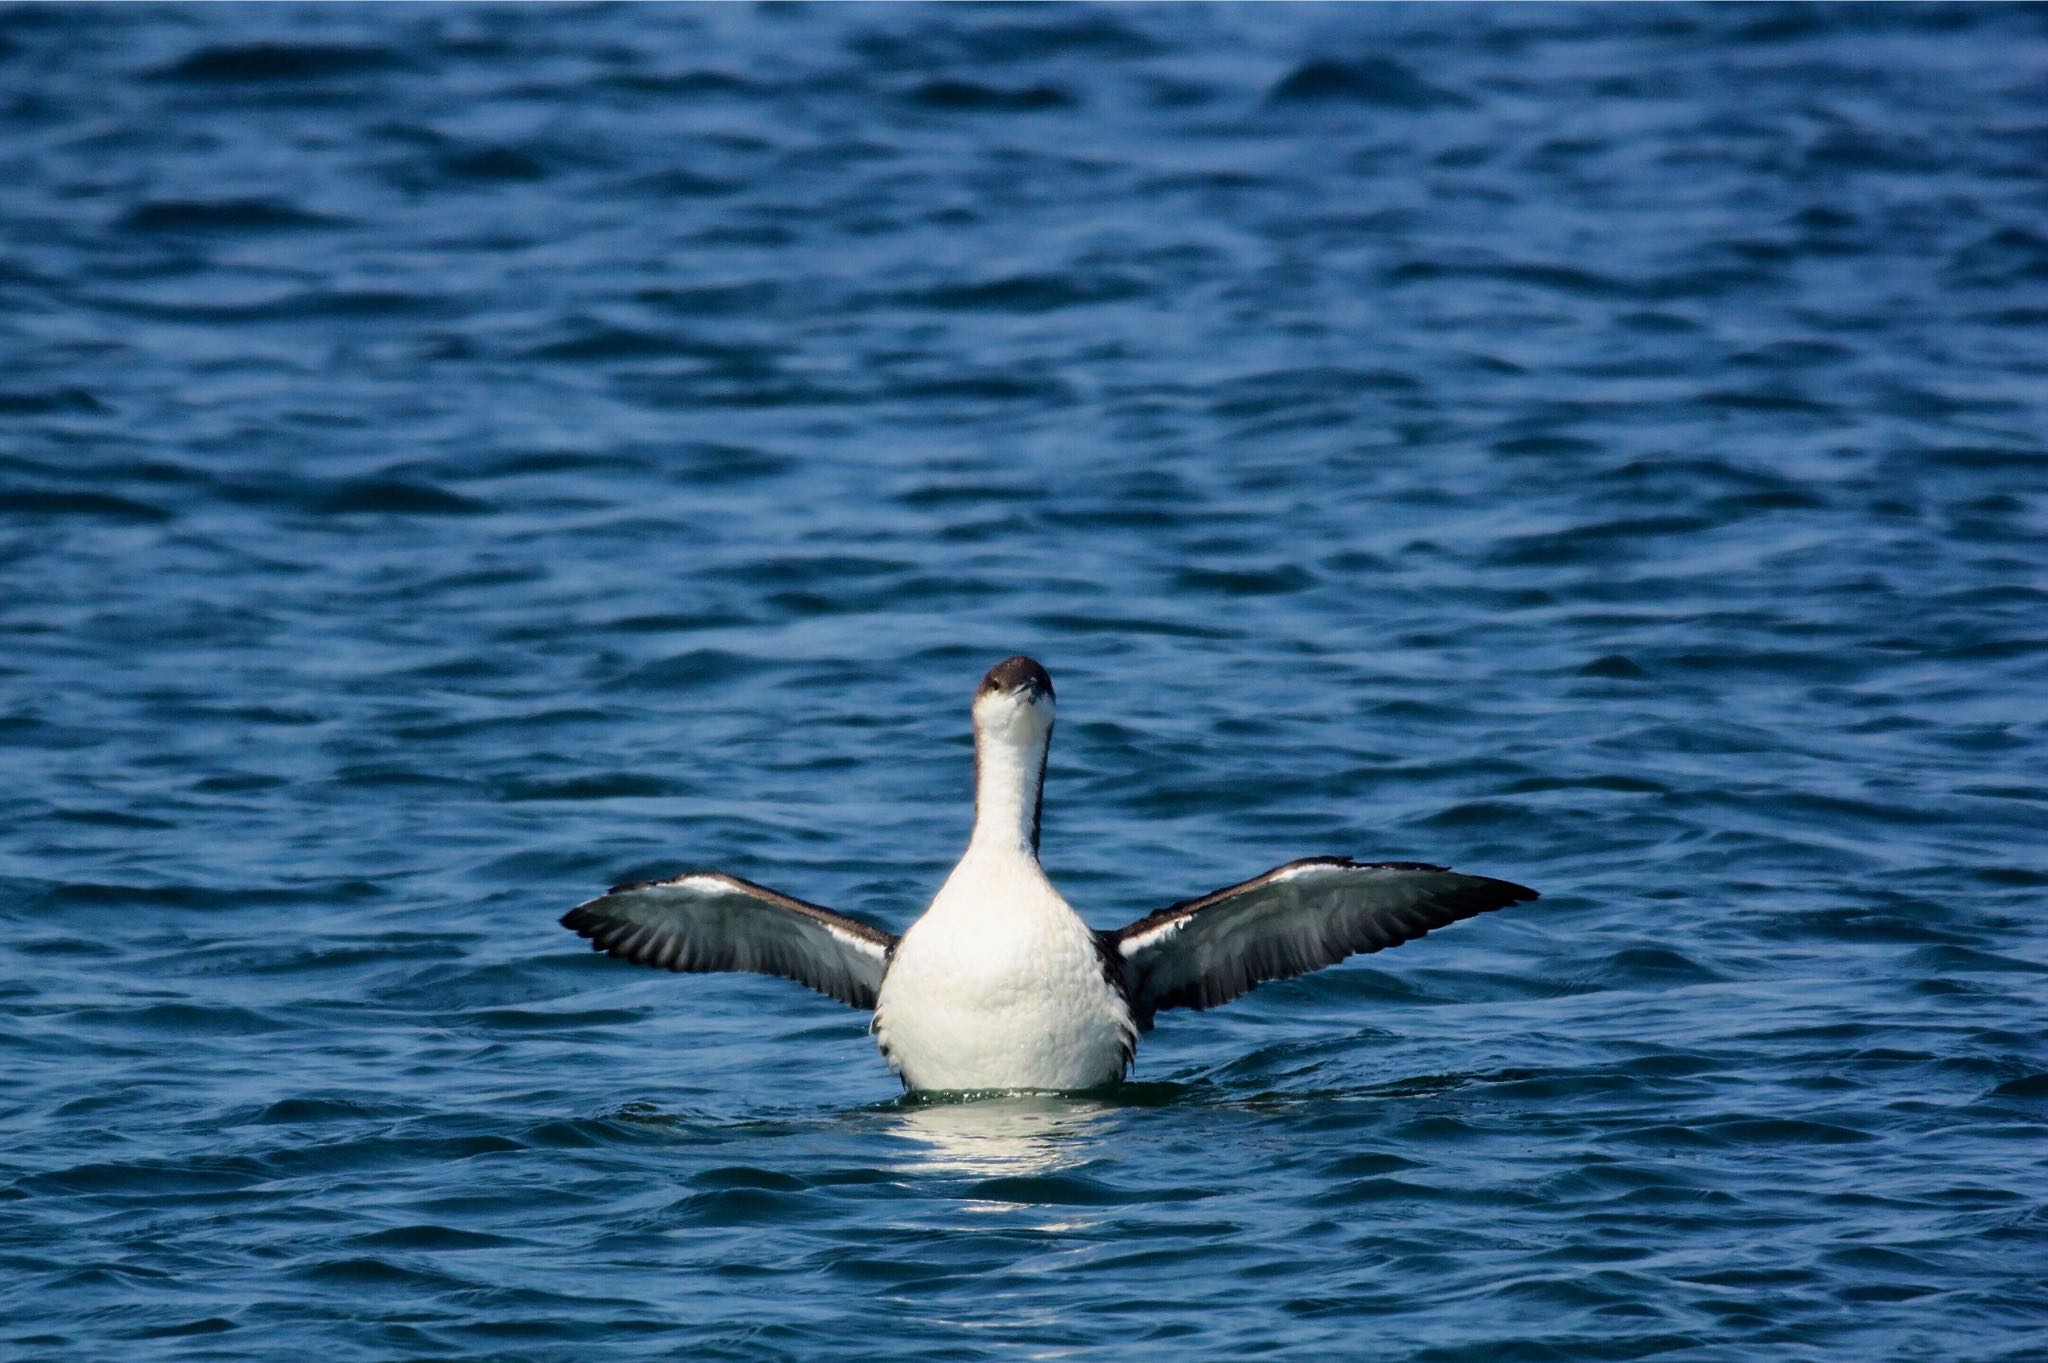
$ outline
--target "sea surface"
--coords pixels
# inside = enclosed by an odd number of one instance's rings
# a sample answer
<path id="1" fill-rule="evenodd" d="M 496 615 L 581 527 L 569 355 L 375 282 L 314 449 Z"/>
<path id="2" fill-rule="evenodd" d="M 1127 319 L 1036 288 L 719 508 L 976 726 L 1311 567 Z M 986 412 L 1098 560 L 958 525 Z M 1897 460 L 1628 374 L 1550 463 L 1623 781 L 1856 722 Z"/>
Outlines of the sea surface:
<path id="1" fill-rule="evenodd" d="M 2048 10 L 2040 7 L 911 8 L 29 7 L 0 10 L 0 1349 L 13 1360 L 1471 1360 L 2048 1360 Z M 1016 651 L 1039 657 L 1059 686 L 1044 847 L 1053 880 L 1100 927 L 1312 853 L 1438 861 L 1535 885 L 1544 898 L 1205 1012 L 1164 1014 L 1125 1088 L 1088 1097 L 906 1103 L 855 1014 L 780 980 L 647 972 L 590 953 L 556 919 L 612 881 L 717 867 L 901 928 L 944 878 L 970 822 L 967 702 L 984 668 Z"/>

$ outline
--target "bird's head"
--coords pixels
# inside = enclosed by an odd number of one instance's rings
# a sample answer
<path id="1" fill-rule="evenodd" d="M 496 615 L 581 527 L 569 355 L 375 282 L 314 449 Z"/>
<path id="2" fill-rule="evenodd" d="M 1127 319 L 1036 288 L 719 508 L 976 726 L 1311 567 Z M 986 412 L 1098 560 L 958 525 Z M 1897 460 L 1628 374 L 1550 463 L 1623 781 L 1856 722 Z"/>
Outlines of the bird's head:
<path id="1" fill-rule="evenodd" d="M 1052 680 L 1043 667 L 1030 657 L 1018 655 L 997 664 L 985 675 L 976 692 L 972 710 L 976 732 L 986 738 L 1023 747 L 1041 740 L 1052 727 L 1056 707 Z"/>

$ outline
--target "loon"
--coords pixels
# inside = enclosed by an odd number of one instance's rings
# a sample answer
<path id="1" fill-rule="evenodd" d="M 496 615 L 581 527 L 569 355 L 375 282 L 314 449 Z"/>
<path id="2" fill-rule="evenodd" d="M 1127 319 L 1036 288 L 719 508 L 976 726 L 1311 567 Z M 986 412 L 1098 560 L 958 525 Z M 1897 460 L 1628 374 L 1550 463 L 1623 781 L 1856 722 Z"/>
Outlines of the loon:
<path id="1" fill-rule="evenodd" d="M 967 849 L 924 913 L 899 937 L 866 921 L 712 870 L 625 884 L 566 913 L 561 923 L 615 958 L 680 972 L 750 971 L 790 979 L 873 1016 L 870 1030 L 906 1091 L 1088 1091 L 1121 1082 L 1157 1012 L 1178 1008 L 1206 1009 L 1237 999 L 1262 982 L 1301 975 L 1356 955 L 1393 947 L 1481 913 L 1538 899 L 1536 890 L 1417 862 L 1361 862 L 1329 855 L 1293 861 L 1249 880 L 1159 910 L 1111 932 L 1091 929 L 1051 885 L 1038 859 L 1043 783 L 1055 710 L 1052 679 L 1036 661 L 1020 655 L 997 664 L 981 681 L 972 704 L 976 778 L 975 820 Z"/>

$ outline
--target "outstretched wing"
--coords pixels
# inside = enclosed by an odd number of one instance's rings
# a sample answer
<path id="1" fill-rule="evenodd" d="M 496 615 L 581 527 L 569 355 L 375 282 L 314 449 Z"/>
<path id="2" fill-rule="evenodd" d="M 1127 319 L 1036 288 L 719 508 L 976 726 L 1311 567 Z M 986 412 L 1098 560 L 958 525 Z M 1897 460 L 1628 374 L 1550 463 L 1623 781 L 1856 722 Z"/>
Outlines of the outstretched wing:
<path id="1" fill-rule="evenodd" d="M 788 978 L 855 1008 L 873 1009 L 894 936 L 864 921 L 789 897 L 723 872 L 690 872 L 665 880 L 624 884 L 566 913 L 561 924 L 591 941 L 593 947 L 621 959 L 680 972 L 749 971 Z"/>
<path id="2" fill-rule="evenodd" d="M 1251 880 L 1169 907 L 1107 935 L 1120 955 L 1134 1004 L 1148 1012 L 1179 1007 L 1208 1008 L 1233 1000 L 1264 981 L 1292 977 L 1333 964 L 1350 955 L 1390 948 L 1476 914 L 1539 898 L 1536 891 L 1520 885 L 1419 863 L 1363 863 L 1327 857 L 1294 861 Z"/>

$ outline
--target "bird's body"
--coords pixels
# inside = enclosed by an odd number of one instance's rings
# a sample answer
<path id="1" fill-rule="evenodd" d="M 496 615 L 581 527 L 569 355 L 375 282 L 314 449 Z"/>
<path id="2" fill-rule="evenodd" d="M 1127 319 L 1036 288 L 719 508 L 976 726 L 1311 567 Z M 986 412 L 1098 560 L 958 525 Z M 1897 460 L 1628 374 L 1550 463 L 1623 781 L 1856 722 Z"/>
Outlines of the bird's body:
<path id="1" fill-rule="evenodd" d="M 1111 933 L 1092 930 L 1054 889 L 1037 859 L 1039 816 L 1053 716 L 1052 682 L 1038 663 L 1018 656 L 991 669 L 975 697 L 976 821 L 967 850 L 927 909 L 900 938 L 861 920 L 711 871 L 622 886 L 568 913 L 563 923 L 614 956 L 679 971 L 748 970 L 790 977 L 844 1003 L 873 1010 L 873 1033 L 891 1067 L 909 1090 L 1086 1090 L 1114 1083 L 1129 1070 L 1139 1037 L 1160 1009 L 1215 1006 L 1256 986 L 1415 938 L 1448 923 L 1538 896 L 1526 887 L 1419 863 L 1359 863 L 1329 856 L 1290 863 L 1247 882 L 1163 909 Z"/>
<path id="2" fill-rule="evenodd" d="M 1138 1030 L 1128 999 L 1115 981 L 1096 934 L 1055 891 L 1028 850 L 971 848 L 922 917 L 900 938 L 885 976 L 875 1012 L 874 1034 L 886 1058 L 909 1088 L 960 1090 L 1013 1089 L 1081 1090 L 1119 1080 L 1131 1061 Z"/>

